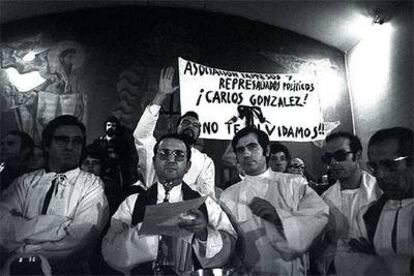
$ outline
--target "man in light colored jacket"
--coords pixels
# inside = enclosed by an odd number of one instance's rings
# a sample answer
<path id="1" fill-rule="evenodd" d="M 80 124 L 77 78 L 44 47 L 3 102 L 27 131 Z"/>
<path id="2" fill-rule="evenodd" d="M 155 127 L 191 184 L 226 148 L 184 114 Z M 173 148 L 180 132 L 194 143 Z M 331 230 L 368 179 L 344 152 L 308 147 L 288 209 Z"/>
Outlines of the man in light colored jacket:
<path id="1" fill-rule="evenodd" d="M 362 218 L 362 216 L 372 202 L 377 200 L 382 193 L 377 185 L 376 180 L 373 176 L 363 170 L 360 163 L 362 156 L 362 147 L 358 137 L 348 132 L 337 132 L 330 135 L 326 138 L 325 152 L 322 156 L 322 162 L 329 166 L 333 177 L 338 181 L 321 196 L 330 207 L 330 216 L 328 225 L 322 239 L 322 243 L 316 246 L 317 262 L 319 271 L 324 275 L 335 273 L 335 265 L 343 265 L 337 263 L 344 261 L 343 253 L 346 254 L 349 250 L 349 240 L 361 237 L 367 237 L 365 228 L 358 223 Z"/>
<path id="2" fill-rule="evenodd" d="M 156 143 L 154 132 L 159 116 L 159 114 L 162 104 L 168 96 L 175 92 L 179 88 L 172 86 L 174 71 L 172 67 L 161 70 L 160 74 L 159 89 L 157 93 L 152 101 L 151 105 L 147 106 L 138 123 L 136 128 L 133 133 L 139 158 L 139 167 L 147 187 L 151 186 L 156 181 L 156 177 L 152 161 L 153 155 L 153 148 Z M 192 157 L 192 162 L 190 168 L 184 177 L 184 181 L 194 190 L 206 195 L 215 195 L 215 168 L 212 159 L 191 145 Z M 200 134 L 200 124 L 198 116 L 195 112 L 188 112 L 180 117 L 176 131 L 177 133 L 185 135 L 190 143 L 194 145 Z"/>
<path id="3" fill-rule="evenodd" d="M 305 255 L 313 241 L 322 231 L 328 220 L 328 207 L 320 197 L 306 184 L 306 180 L 302 177 L 297 175 L 274 172 L 268 168 L 269 146 L 269 139 L 266 133 L 251 126 L 238 131 L 232 141 L 233 149 L 242 168 L 245 176 L 241 181 L 226 189 L 219 199 L 228 207 L 240 226 L 240 245 L 239 256 L 248 271 L 257 275 L 306 275 Z"/>

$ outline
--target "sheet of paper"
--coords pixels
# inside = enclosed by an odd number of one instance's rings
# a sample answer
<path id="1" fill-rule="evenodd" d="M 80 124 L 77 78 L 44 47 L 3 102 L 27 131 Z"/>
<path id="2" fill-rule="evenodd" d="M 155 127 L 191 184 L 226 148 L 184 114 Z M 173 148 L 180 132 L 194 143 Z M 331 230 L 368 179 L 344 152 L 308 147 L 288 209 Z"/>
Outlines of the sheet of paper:
<path id="1" fill-rule="evenodd" d="M 178 218 L 180 214 L 188 211 L 192 209 L 198 209 L 206 199 L 206 196 L 195 199 L 183 201 L 175 203 L 164 203 L 153 205 L 146 206 L 144 217 L 139 233 L 141 235 L 167 235 L 171 236 L 180 237 L 188 236 L 190 233 L 183 229 L 178 227 Z"/>

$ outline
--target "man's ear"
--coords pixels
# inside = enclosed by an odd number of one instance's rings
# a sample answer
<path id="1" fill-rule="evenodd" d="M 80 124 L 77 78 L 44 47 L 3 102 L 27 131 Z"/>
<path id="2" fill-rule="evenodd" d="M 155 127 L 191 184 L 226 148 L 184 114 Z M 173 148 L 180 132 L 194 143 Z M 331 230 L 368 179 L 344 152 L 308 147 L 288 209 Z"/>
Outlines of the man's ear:
<path id="1" fill-rule="evenodd" d="M 191 167 L 191 162 L 189 159 L 187 162 L 185 173 L 187 173 Z"/>
<path id="2" fill-rule="evenodd" d="M 268 157 L 270 156 L 270 145 L 268 145 L 265 150 L 265 156 Z"/>
<path id="3" fill-rule="evenodd" d="M 354 160 L 354 161 L 358 161 L 358 162 L 362 160 L 362 151 L 356 151 L 358 152 L 354 153 L 354 158 L 353 156 Z"/>

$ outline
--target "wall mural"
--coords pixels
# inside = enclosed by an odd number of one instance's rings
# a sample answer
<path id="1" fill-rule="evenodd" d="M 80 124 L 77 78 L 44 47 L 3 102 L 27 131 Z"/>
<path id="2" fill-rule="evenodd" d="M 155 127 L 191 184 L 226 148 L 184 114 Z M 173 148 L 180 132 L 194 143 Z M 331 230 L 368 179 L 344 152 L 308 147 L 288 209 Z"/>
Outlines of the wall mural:
<path id="1" fill-rule="evenodd" d="M 1 35 L 0 94 L 2 134 L 17 127 L 33 136 L 38 141 L 43 128 L 50 119 L 61 114 L 73 114 L 85 123 L 88 131 L 88 142 L 101 135 L 104 119 L 112 115 L 116 116 L 124 126 L 133 130 L 145 108 L 157 93 L 160 70 L 168 66 L 178 67 L 177 60 L 178 56 L 211 67 L 234 71 L 288 74 L 301 71 L 312 71 L 330 81 L 329 93 L 322 98 L 323 117 L 328 121 L 340 121 L 342 130 L 353 129 L 347 88 L 343 52 L 303 36 L 257 22 L 223 14 L 188 9 L 128 6 L 97 9 L 88 9 L 33 18 L 4 24 Z M 180 93 L 176 92 L 164 102 L 154 135 L 158 137 L 174 129 L 180 113 Z M 220 178 L 222 154 L 228 145 L 218 140 L 202 139 L 203 151 L 210 155 L 217 164 L 217 174 Z M 292 153 L 301 152 L 310 165 L 319 163 L 319 148 L 303 143 L 289 143 Z M 316 165 L 317 175 L 324 169 Z M 178 77 L 174 76 L 174 85 L 178 85 Z M 31 81 L 17 82 L 26 78 Z M 10 123 L 10 117 L 17 122 Z"/>
<path id="2" fill-rule="evenodd" d="M 55 42 L 46 41 L 40 34 L 35 36 L 21 39 L 1 46 L 1 59 L 0 78 L 2 85 L 0 92 L 1 96 L 5 99 L 5 103 L 2 107 L 2 112 L 14 111 L 17 126 L 21 130 L 26 132 L 32 136 L 36 142 L 40 141 L 41 133 L 46 124 L 56 116 L 68 114 L 78 117 L 81 121 L 86 122 L 87 116 L 86 108 L 87 100 L 86 94 L 80 88 L 80 81 L 86 57 L 86 53 L 83 47 L 75 41 L 66 40 Z"/>

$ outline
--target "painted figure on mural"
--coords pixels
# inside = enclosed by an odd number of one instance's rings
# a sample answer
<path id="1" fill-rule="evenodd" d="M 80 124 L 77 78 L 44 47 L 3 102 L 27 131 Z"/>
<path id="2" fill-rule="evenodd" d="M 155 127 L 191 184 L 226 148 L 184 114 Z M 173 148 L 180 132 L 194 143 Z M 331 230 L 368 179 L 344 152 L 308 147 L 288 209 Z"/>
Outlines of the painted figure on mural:
<path id="1" fill-rule="evenodd" d="M 2 86 L 0 94 L 4 100 L 1 112 L 13 112 L 17 127 L 21 130 L 30 134 L 37 143 L 40 139 L 40 135 L 45 125 L 56 116 L 67 114 L 73 115 L 82 121 L 86 122 L 86 108 L 87 98 L 80 88 L 80 78 L 86 56 L 83 46 L 74 41 L 65 41 L 53 42 L 47 41 L 40 35 L 35 36 L 8 43 L 4 43 L 1 47 L 2 54 L 1 58 L 0 79 Z"/>

